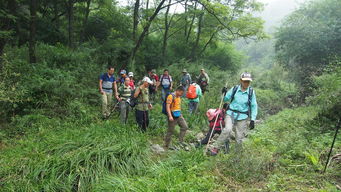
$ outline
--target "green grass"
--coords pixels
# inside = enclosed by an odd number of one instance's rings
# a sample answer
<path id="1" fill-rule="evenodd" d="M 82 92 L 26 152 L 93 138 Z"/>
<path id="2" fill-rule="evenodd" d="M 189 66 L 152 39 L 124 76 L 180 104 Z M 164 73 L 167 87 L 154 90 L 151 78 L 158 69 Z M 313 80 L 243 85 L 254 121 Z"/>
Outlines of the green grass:
<path id="1" fill-rule="evenodd" d="M 115 113 L 109 121 L 100 121 L 98 113 L 99 109 L 73 100 L 68 105 L 71 116 L 62 118 L 52 118 L 39 112 L 15 118 L 12 124 L 0 130 L 0 166 L 0 191 L 183 191 L 336 191 L 335 185 L 341 181 L 340 164 L 332 163 L 326 174 L 321 174 L 333 136 L 334 123 L 320 113 L 326 110 L 319 105 L 306 106 L 293 109 L 287 109 L 269 117 L 251 133 L 245 143 L 243 152 L 239 154 L 233 153 L 226 155 L 220 154 L 216 157 L 206 157 L 200 149 L 188 152 L 182 151 L 174 152 L 170 151 L 162 155 L 153 154 L 149 148 L 150 143 L 163 144 L 163 137 L 167 128 L 166 117 L 160 113 L 161 109 L 160 104 L 156 104 L 150 114 L 150 130 L 146 133 L 141 133 L 135 125 L 134 112 L 129 115 L 129 124 L 125 126 L 121 125 Z M 198 114 L 194 115 L 187 114 L 186 99 L 183 103 L 184 109 L 183 113 L 191 131 L 184 139 L 188 142 L 193 142 L 197 133 L 201 131 L 207 131 L 205 112 L 208 108 L 217 108 L 220 101 L 219 88 L 224 82 L 217 82 L 201 101 Z M 259 91 L 259 105 L 269 108 L 273 106 L 277 107 L 280 102 L 276 102 L 272 105 L 266 96 L 273 92 L 265 91 Z M 334 153 L 341 151 L 341 141 L 340 136 L 336 142 Z M 219 71 L 216 76 L 224 76 Z M 174 142 L 178 133 L 175 133 Z M 272 98 L 278 98 L 277 94 Z"/>

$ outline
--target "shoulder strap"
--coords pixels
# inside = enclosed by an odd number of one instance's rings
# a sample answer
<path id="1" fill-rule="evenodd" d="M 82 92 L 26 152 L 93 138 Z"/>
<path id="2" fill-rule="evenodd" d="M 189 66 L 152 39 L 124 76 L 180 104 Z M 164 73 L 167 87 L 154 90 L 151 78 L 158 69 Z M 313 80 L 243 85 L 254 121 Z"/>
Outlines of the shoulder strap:
<path id="1" fill-rule="evenodd" d="M 248 103 L 249 109 L 248 114 L 249 112 L 249 116 L 251 119 L 251 104 L 253 92 L 254 92 L 252 87 L 249 88 L 248 99 Z"/>
<path id="2" fill-rule="evenodd" d="M 230 103 L 232 103 L 234 99 L 234 97 L 238 89 L 238 85 L 237 85 L 235 86 L 234 86 L 231 97 Z"/>

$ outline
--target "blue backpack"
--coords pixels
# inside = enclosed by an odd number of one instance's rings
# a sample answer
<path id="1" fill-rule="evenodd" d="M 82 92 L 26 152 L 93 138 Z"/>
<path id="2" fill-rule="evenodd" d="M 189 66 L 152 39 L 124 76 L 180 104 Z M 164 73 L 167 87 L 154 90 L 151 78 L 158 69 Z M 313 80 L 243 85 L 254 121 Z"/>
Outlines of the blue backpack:
<path id="1" fill-rule="evenodd" d="M 163 100 L 162 109 L 162 113 L 166 115 L 169 115 L 167 113 L 166 106 L 166 102 L 169 95 L 172 95 L 173 99 L 172 103 L 173 101 L 174 103 L 175 95 L 172 93 L 168 93 L 170 94 L 167 94 L 164 101 Z"/>

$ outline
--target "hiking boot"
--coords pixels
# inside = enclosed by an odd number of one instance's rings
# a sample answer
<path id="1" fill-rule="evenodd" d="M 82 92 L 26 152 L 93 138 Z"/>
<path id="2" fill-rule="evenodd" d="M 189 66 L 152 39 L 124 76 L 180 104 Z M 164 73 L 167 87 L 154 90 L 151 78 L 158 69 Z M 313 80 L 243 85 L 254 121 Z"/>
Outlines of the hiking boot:
<path id="1" fill-rule="evenodd" d="M 195 143 L 195 148 L 201 148 L 203 145 L 201 143 L 197 143 L 196 145 Z"/>
<path id="2" fill-rule="evenodd" d="M 219 149 L 218 148 L 214 148 L 210 150 L 210 154 L 211 156 L 215 156 L 219 153 Z"/>
<path id="3" fill-rule="evenodd" d="M 178 147 L 171 145 L 173 146 L 169 146 L 168 149 L 171 150 L 178 151 L 180 149 Z"/>
<path id="4" fill-rule="evenodd" d="M 224 154 L 228 154 L 230 149 L 229 141 L 226 141 L 224 144 L 225 151 Z"/>
<path id="5" fill-rule="evenodd" d="M 179 142 L 180 147 L 186 151 L 189 151 L 190 150 L 189 146 L 185 143 L 183 142 Z"/>

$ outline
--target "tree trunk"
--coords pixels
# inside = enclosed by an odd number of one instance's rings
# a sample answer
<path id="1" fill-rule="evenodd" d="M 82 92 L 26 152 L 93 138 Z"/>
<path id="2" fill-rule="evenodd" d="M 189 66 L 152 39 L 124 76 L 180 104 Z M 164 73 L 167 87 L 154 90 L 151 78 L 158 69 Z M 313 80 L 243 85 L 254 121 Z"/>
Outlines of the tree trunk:
<path id="1" fill-rule="evenodd" d="M 189 59 L 193 61 L 194 60 L 195 60 L 197 52 L 197 47 L 198 49 L 201 34 L 202 24 L 203 17 L 203 13 L 202 12 L 199 16 L 198 21 L 198 25 L 197 34 L 196 38 L 195 43 L 192 48 L 191 54 Z"/>
<path id="2" fill-rule="evenodd" d="M 196 16 L 196 13 L 195 12 L 197 8 L 197 1 L 195 1 L 194 11 L 194 15 L 193 16 L 188 30 L 186 39 L 186 43 L 188 43 L 192 29 L 192 27 L 193 27 Z"/>
<path id="3" fill-rule="evenodd" d="M 139 37 L 138 41 L 137 41 L 135 46 L 132 51 L 130 58 L 131 69 L 134 69 L 134 66 L 133 66 L 136 54 L 144 39 L 150 27 L 152 22 L 155 18 L 161 9 L 163 5 L 166 0 L 161 0 L 159 4 L 155 10 L 153 14 L 152 14 L 143 30 Z"/>
<path id="4" fill-rule="evenodd" d="M 83 23 L 83 27 L 80 38 L 81 42 L 84 42 L 85 40 L 85 32 L 88 20 L 88 19 L 90 12 L 90 8 L 91 0 L 87 0 L 86 3 L 86 7 L 84 19 Z"/>
<path id="5" fill-rule="evenodd" d="M 185 17 L 184 18 L 185 22 L 184 33 L 184 37 L 188 36 L 187 35 L 187 29 L 188 25 L 187 27 L 188 24 L 187 19 L 188 21 L 187 12 L 187 7 L 188 5 L 187 4 L 188 0 L 185 1 L 184 9 L 184 13 Z"/>
<path id="6" fill-rule="evenodd" d="M 169 6 L 167 8 L 165 15 L 165 21 L 164 19 L 165 25 L 165 30 L 163 40 L 162 52 L 163 64 L 165 64 L 166 60 L 166 53 L 167 43 L 168 35 L 169 27 L 168 16 L 170 8 L 171 2 L 173 0 L 169 0 Z"/>
<path id="7" fill-rule="evenodd" d="M 1 17 L 0 20 L 0 31 L 8 31 L 12 29 L 13 27 L 12 25 L 14 24 L 13 19 L 12 19 L 8 17 Z M 16 16 L 16 12 L 17 6 L 16 1 L 12 0 L 7 0 L 6 2 L 7 4 L 2 6 L 4 7 L 4 8 L 8 10 L 8 11 L 11 15 Z M 3 52 L 8 39 L 9 38 L 5 36 L 3 37 L 0 36 L 0 58 L 3 54 Z"/>
<path id="8" fill-rule="evenodd" d="M 218 33 L 219 29 L 218 27 L 218 29 L 214 31 L 211 35 L 209 39 L 206 43 L 203 48 L 198 55 L 199 56 L 203 54 L 207 47 L 212 41 L 216 34 Z"/>
<path id="9" fill-rule="evenodd" d="M 71 49 L 72 48 L 74 47 L 73 36 L 73 29 L 74 15 L 73 10 L 74 4 L 74 0 L 68 0 L 68 45 Z"/>
<path id="10" fill-rule="evenodd" d="M 138 23 L 138 13 L 139 15 L 138 11 L 139 13 L 140 0 L 136 0 L 135 3 L 133 17 L 133 40 L 136 44 L 136 38 Z"/>
<path id="11" fill-rule="evenodd" d="M 36 55 L 35 50 L 36 38 L 35 40 L 36 34 L 36 17 L 37 4 L 36 0 L 30 0 L 30 27 L 29 44 L 29 59 L 30 63 L 36 63 Z"/>

